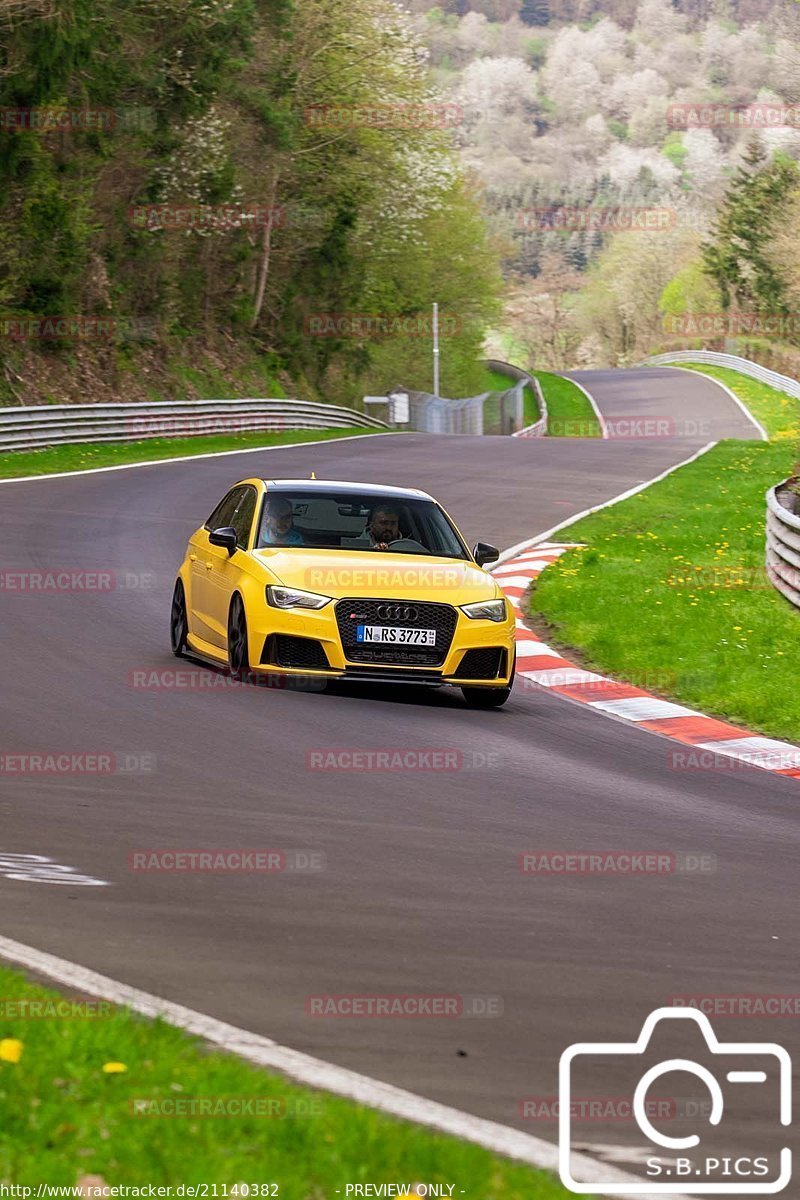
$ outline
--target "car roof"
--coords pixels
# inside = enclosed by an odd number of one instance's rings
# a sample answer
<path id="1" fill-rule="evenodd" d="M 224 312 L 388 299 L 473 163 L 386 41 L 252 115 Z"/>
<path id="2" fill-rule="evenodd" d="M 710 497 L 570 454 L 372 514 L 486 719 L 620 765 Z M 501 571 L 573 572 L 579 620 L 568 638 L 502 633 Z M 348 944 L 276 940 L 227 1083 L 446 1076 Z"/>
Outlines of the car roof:
<path id="1" fill-rule="evenodd" d="M 344 490 L 368 496 L 433 500 L 429 494 L 419 489 L 336 480 L 311 480 L 306 479 L 283 479 L 263 480 L 268 490 L 301 489 L 305 492 L 312 492 L 322 495 L 340 494 Z"/>

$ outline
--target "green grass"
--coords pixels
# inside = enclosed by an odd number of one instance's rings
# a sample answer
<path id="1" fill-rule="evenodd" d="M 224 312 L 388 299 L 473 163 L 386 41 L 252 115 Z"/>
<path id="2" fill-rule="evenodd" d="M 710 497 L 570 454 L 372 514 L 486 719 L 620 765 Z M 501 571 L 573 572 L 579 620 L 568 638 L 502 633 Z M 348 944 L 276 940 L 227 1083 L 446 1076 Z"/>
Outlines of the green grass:
<path id="1" fill-rule="evenodd" d="M 679 365 L 714 378 L 727 385 L 737 395 L 769 433 L 771 439 L 789 439 L 800 443 L 800 403 L 795 399 L 756 380 L 730 369 L 702 364 L 682 363 Z"/>
<path id="2" fill-rule="evenodd" d="M 800 657 L 800 615 L 764 578 L 765 491 L 791 472 L 794 457 L 789 443 L 727 441 L 638 495 L 571 525 L 560 536 L 586 545 L 586 549 L 568 552 L 543 574 L 531 598 L 531 612 L 547 619 L 559 640 L 579 649 L 588 666 L 634 681 L 644 670 L 670 683 L 663 689 L 694 708 L 725 717 L 771 735 L 796 740 L 800 735 L 800 691 L 797 686 L 797 662 Z"/>
<path id="3" fill-rule="evenodd" d="M 593 408 L 582 391 L 570 380 L 546 371 L 533 371 L 543 391 L 548 409 L 548 436 L 602 437 L 600 426 Z"/>
<path id="4" fill-rule="evenodd" d="M 0 1182 L 21 1185 L 73 1185 L 81 1175 L 100 1175 L 107 1184 L 197 1184 L 278 1183 L 280 1200 L 327 1200 L 353 1182 L 448 1182 L 477 1200 L 565 1200 L 569 1194 L 551 1176 L 499 1158 L 481 1148 L 393 1119 L 344 1100 L 289 1084 L 282 1078 L 212 1050 L 163 1022 L 151 1022 L 120 1009 L 105 1017 L 60 1019 L 9 1015 L 8 999 L 58 999 L 55 992 L 30 983 L 17 973 L 0 966 L 0 1039 L 16 1039 L 24 1044 L 19 1062 L 0 1061 Z M 259 1099 L 265 1107 L 273 1104 L 278 1116 L 190 1116 L 144 1115 L 135 1111 L 137 1101 L 152 1106 L 202 1100 L 229 1104 L 236 1099 Z M 109 1062 L 125 1064 L 125 1073 L 106 1074 L 102 1067 Z"/>
<path id="5" fill-rule="evenodd" d="M 43 475 L 67 471 L 76 471 L 192 455 L 299 443 L 372 433 L 377 430 L 358 428 L 283 431 L 276 433 L 254 432 L 246 434 L 154 439 L 142 441 L 110 444 L 96 443 L 53 447 L 34 451 L 20 451 L 0 455 L 0 479 L 31 475 Z"/>

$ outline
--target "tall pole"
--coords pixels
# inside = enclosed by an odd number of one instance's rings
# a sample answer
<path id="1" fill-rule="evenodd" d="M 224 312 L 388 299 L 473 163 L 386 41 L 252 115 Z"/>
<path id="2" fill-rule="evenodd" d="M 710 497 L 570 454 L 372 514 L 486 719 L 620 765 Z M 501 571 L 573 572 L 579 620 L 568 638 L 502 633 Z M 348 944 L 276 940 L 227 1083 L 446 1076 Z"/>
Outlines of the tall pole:
<path id="1" fill-rule="evenodd" d="M 439 395 L 439 347 L 438 324 L 438 303 L 434 301 L 433 306 L 433 393 L 437 398 Z"/>

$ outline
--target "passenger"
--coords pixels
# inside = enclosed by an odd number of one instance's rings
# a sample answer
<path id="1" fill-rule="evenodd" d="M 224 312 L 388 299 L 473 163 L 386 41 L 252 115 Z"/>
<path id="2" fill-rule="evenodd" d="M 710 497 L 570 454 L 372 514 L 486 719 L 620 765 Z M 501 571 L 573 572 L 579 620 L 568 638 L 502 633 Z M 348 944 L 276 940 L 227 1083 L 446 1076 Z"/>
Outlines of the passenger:
<path id="1" fill-rule="evenodd" d="M 293 526 L 293 508 L 291 503 L 288 499 L 277 496 L 267 498 L 264 514 L 261 539 L 261 546 L 279 545 L 288 546 L 299 546 L 304 544 L 303 534 Z"/>

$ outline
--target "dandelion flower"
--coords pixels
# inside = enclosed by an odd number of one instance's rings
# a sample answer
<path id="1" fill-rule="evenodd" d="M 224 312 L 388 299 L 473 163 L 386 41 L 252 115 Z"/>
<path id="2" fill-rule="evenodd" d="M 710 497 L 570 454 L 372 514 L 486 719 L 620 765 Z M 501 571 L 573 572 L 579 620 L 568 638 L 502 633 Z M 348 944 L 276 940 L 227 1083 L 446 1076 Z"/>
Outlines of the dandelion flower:
<path id="1" fill-rule="evenodd" d="M 22 1057 L 23 1049 L 23 1044 L 20 1040 L 11 1038 L 0 1039 L 0 1061 L 12 1063 L 18 1063 Z"/>

